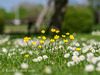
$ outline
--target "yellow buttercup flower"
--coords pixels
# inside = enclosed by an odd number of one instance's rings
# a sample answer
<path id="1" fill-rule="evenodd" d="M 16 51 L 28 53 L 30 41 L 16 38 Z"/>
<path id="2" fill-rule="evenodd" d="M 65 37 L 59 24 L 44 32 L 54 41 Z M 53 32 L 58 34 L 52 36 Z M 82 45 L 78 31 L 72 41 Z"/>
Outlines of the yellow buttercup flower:
<path id="1" fill-rule="evenodd" d="M 60 36 L 56 35 L 55 34 L 54 39 L 58 39 L 59 37 Z"/>
<path id="2" fill-rule="evenodd" d="M 46 40 L 46 37 L 44 36 L 41 38 L 44 40 Z"/>
<path id="3" fill-rule="evenodd" d="M 28 53 L 27 55 L 26 53 L 25 57 L 29 57 Z"/>
<path id="4" fill-rule="evenodd" d="M 32 37 L 27 38 L 30 40 L 31 38 Z"/>
<path id="5" fill-rule="evenodd" d="M 45 32 L 45 30 L 43 30 L 40 32 L 44 34 Z"/>
<path id="6" fill-rule="evenodd" d="M 54 39 L 50 39 L 50 42 L 54 42 L 55 40 Z"/>
<path id="7" fill-rule="evenodd" d="M 40 35 L 39 37 L 38 35 L 38 39 L 41 39 Z"/>
<path id="8" fill-rule="evenodd" d="M 42 48 L 42 46 L 40 45 L 37 47 Z"/>
<path id="9" fill-rule="evenodd" d="M 57 30 L 56 29 L 56 33 L 59 33 L 61 31 Z"/>
<path id="10" fill-rule="evenodd" d="M 74 36 L 72 35 L 68 36 L 71 38 L 69 39 L 74 39 Z"/>
<path id="11" fill-rule="evenodd" d="M 51 31 L 51 32 L 55 32 L 57 30 L 52 28 Z"/>
<path id="12" fill-rule="evenodd" d="M 77 51 L 80 51 L 80 48 L 76 48 Z"/>
<path id="13" fill-rule="evenodd" d="M 71 33 L 67 32 L 66 35 L 69 35 Z"/>
<path id="14" fill-rule="evenodd" d="M 62 35 L 62 37 L 67 37 L 64 35 Z"/>
<path id="15" fill-rule="evenodd" d="M 41 43 L 45 43 L 42 39 L 40 42 Z"/>
<path id="16" fill-rule="evenodd" d="M 69 41 L 64 39 L 63 41 L 64 41 L 65 43 Z"/>
<path id="17" fill-rule="evenodd" d="M 24 37 L 24 41 L 27 42 L 28 42 L 28 40 L 32 39 L 29 37 Z"/>
<path id="18" fill-rule="evenodd" d="M 34 45 L 36 45 L 36 42 L 31 43 Z"/>

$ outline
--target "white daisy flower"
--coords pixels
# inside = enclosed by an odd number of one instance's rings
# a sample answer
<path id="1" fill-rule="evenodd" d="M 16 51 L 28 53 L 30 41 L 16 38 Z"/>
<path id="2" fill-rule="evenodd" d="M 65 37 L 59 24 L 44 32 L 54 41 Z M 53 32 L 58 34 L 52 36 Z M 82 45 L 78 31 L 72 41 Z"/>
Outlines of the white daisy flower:
<path id="1" fill-rule="evenodd" d="M 82 53 L 86 53 L 88 51 L 86 50 L 82 50 Z"/>
<path id="2" fill-rule="evenodd" d="M 29 51 L 29 54 L 33 55 L 33 52 L 31 51 Z"/>
<path id="3" fill-rule="evenodd" d="M 28 67 L 29 67 L 27 63 L 22 63 L 21 66 L 22 69 L 28 69 Z"/>
<path id="4" fill-rule="evenodd" d="M 77 46 L 77 47 L 81 45 L 78 43 L 76 43 L 75 46 Z"/>
<path id="5" fill-rule="evenodd" d="M 69 67 L 73 65 L 73 62 L 71 61 L 67 63 L 68 68 Z"/>
<path id="6" fill-rule="evenodd" d="M 97 66 L 100 67 L 100 62 L 99 63 L 98 61 Z"/>
<path id="7" fill-rule="evenodd" d="M 97 66 L 96 71 L 99 71 L 100 73 L 100 67 L 98 67 Z"/>
<path id="8" fill-rule="evenodd" d="M 94 70 L 94 66 L 92 65 L 86 65 L 85 67 L 85 71 L 92 72 Z"/>
<path id="9" fill-rule="evenodd" d="M 64 58 L 69 58 L 70 54 L 71 53 L 68 53 L 64 55 Z"/>
<path id="10" fill-rule="evenodd" d="M 78 63 L 78 61 L 73 61 L 73 65 L 77 65 Z"/>
<path id="11" fill-rule="evenodd" d="M 24 54 L 26 52 L 23 51 L 19 54 Z"/>
<path id="12" fill-rule="evenodd" d="M 6 48 L 2 48 L 2 51 L 5 53 L 7 53 L 7 49 Z"/>
<path id="13" fill-rule="evenodd" d="M 46 56 L 45 54 L 43 57 L 44 60 L 48 58 L 47 54 Z"/>
<path id="14" fill-rule="evenodd" d="M 79 52 L 78 51 L 74 51 L 73 54 L 74 55 L 79 55 Z"/>
<path id="15" fill-rule="evenodd" d="M 82 55 L 79 57 L 82 62 L 85 58 L 85 57 L 86 56 Z"/>
<path id="16" fill-rule="evenodd" d="M 48 65 L 44 70 L 45 73 L 50 74 L 52 73 L 51 69 Z"/>
<path id="17" fill-rule="evenodd" d="M 95 50 L 93 48 L 92 53 L 95 53 Z"/>
<path id="18" fill-rule="evenodd" d="M 70 46 L 68 46 L 67 49 L 71 50 L 73 48 Z"/>
<path id="19" fill-rule="evenodd" d="M 72 60 L 75 61 L 77 61 L 78 56 L 72 56 Z"/>
<path id="20" fill-rule="evenodd" d="M 94 64 L 96 64 L 97 60 L 95 58 L 91 58 L 93 59 L 90 59 L 90 62 Z"/>
<path id="21" fill-rule="evenodd" d="M 17 72 L 13 75 L 24 75 L 22 73 L 18 72 Z"/>
<path id="22" fill-rule="evenodd" d="M 42 57 L 40 56 L 36 58 L 39 60 L 37 61 L 41 61 L 42 59 Z"/>
<path id="23" fill-rule="evenodd" d="M 38 56 L 39 52 L 38 51 L 35 52 Z"/>
<path id="24" fill-rule="evenodd" d="M 37 62 L 38 61 L 35 57 L 33 60 L 33 62 Z"/>
<path id="25" fill-rule="evenodd" d="M 87 52 L 87 57 L 90 58 L 91 58 L 95 55 L 93 53 L 89 52 L 88 54 Z"/>

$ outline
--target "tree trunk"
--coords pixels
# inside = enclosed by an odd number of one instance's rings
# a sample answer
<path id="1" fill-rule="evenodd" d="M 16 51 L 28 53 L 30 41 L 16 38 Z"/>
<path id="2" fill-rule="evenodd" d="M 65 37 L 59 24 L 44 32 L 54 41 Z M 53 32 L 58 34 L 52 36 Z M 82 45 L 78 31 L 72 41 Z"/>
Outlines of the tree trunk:
<path id="1" fill-rule="evenodd" d="M 65 14 L 68 2 L 68 0 L 55 0 L 54 8 L 54 12 L 52 17 L 51 20 L 49 28 L 50 31 L 51 28 L 55 28 L 61 31 L 61 26 L 64 18 L 64 14 Z"/>
<path id="2" fill-rule="evenodd" d="M 42 23 L 43 19 L 49 8 L 51 4 L 52 0 L 49 0 L 46 6 L 45 6 L 37 20 L 35 25 L 36 31 L 37 33 L 39 31 L 41 23 Z"/>

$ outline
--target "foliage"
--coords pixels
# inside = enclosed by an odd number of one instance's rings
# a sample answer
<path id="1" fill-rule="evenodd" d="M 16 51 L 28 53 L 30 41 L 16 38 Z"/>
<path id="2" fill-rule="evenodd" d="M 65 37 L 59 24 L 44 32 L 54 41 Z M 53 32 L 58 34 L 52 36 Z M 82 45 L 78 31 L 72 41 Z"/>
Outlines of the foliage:
<path id="1" fill-rule="evenodd" d="M 86 8 L 83 8 L 79 7 L 81 8 L 77 7 L 69 7 L 65 15 L 64 22 L 63 23 L 62 30 L 72 32 L 90 32 L 91 30 L 92 24 L 93 26 L 94 20 L 93 15 L 90 10 Z"/>
<path id="2" fill-rule="evenodd" d="M 0 12 L 0 33 L 3 33 L 4 27 L 4 19 L 5 15 L 4 17 L 5 12 L 1 7 Z"/>

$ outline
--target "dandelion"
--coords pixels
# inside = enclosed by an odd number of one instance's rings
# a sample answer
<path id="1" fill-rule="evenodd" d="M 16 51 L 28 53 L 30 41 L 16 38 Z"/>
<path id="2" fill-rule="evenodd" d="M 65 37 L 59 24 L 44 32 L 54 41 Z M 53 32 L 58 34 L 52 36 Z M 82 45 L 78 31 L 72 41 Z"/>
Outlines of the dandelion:
<path id="1" fill-rule="evenodd" d="M 85 71 L 92 72 L 94 70 L 94 66 L 92 65 L 86 65 L 85 67 Z"/>
<path id="2" fill-rule="evenodd" d="M 24 37 L 24 41 L 27 42 L 28 42 L 28 40 L 32 39 L 29 37 Z"/>
<path id="3" fill-rule="evenodd" d="M 41 38 L 44 40 L 46 40 L 46 37 L 44 36 Z"/>
<path id="4" fill-rule="evenodd" d="M 41 39 L 40 35 L 39 37 L 38 35 L 38 39 Z"/>
<path id="5" fill-rule="evenodd" d="M 29 67 L 27 63 L 22 63 L 21 66 L 22 69 L 28 69 L 28 67 Z"/>
<path id="6" fill-rule="evenodd" d="M 42 48 L 42 46 L 40 45 L 37 47 Z"/>
<path id="7" fill-rule="evenodd" d="M 80 48 L 76 48 L 77 52 L 78 51 L 82 50 Z"/>
<path id="8" fill-rule="evenodd" d="M 42 43 L 42 44 L 46 42 L 42 40 L 39 42 Z"/>
<path id="9" fill-rule="evenodd" d="M 63 35 L 62 35 L 63 38 L 67 36 Z"/>
<path id="10" fill-rule="evenodd" d="M 52 28 L 51 31 L 51 32 L 55 32 L 57 30 Z"/>
<path id="11" fill-rule="evenodd" d="M 71 33 L 67 32 L 66 35 L 69 35 Z"/>
<path id="12" fill-rule="evenodd" d="M 55 40 L 54 39 L 50 39 L 50 42 L 54 42 Z"/>
<path id="13" fill-rule="evenodd" d="M 64 39 L 63 41 L 64 41 L 65 43 L 69 41 Z"/>
<path id="14" fill-rule="evenodd" d="M 43 30 L 40 32 L 44 34 L 45 32 L 45 30 Z"/>
<path id="15" fill-rule="evenodd" d="M 59 37 L 58 35 L 55 35 L 54 38 L 55 39 L 57 40 Z"/>
<path id="16" fill-rule="evenodd" d="M 36 42 L 31 43 L 34 45 L 36 45 Z"/>
<path id="17" fill-rule="evenodd" d="M 30 56 L 28 55 L 27 53 L 25 56 L 26 58 Z"/>
<path id="18" fill-rule="evenodd" d="M 71 38 L 69 39 L 74 39 L 74 36 L 72 35 L 68 36 Z"/>
<path id="19" fill-rule="evenodd" d="M 61 31 L 57 30 L 56 29 L 56 33 L 59 33 Z"/>

